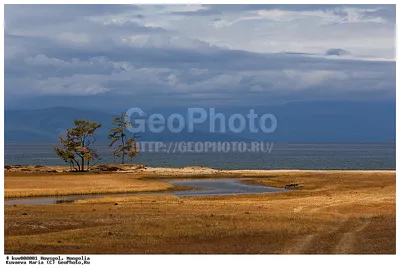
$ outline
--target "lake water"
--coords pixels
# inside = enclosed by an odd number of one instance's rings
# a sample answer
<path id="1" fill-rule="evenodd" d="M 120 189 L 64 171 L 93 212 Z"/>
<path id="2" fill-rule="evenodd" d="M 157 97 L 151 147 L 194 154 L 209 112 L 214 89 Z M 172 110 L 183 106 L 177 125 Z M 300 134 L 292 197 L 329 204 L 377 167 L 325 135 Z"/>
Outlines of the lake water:
<path id="1" fill-rule="evenodd" d="M 179 167 L 196 165 L 197 166 L 205 166 L 217 169 L 354 169 L 352 170 L 361 169 L 375 170 L 382 169 L 395 169 L 395 144 L 369 144 L 365 143 L 329 144 L 322 143 L 314 144 L 282 143 L 274 143 L 273 147 L 270 153 L 266 152 L 252 153 L 229 152 L 225 153 L 210 152 L 204 153 L 163 153 L 145 152 L 141 153 L 134 159 L 133 163 L 144 164 L 154 167 Z M 16 164 L 27 165 L 66 165 L 63 161 L 58 158 L 52 149 L 53 143 L 7 143 L 5 145 L 5 165 L 12 165 Z M 110 153 L 110 149 L 105 145 L 98 144 L 96 147 L 102 159 L 97 164 L 115 163 Z"/>

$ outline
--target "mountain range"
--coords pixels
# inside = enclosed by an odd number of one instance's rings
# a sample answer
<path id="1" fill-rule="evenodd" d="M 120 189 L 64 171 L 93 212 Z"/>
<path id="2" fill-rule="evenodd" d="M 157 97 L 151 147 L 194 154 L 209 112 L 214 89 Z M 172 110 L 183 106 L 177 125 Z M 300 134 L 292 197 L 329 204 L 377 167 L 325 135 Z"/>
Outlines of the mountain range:
<path id="1" fill-rule="evenodd" d="M 139 133 L 140 140 L 145 141 L 257 141 L 284 142 L 391 142 L 395 142 L 395 102 L 385 102 L 318 101 L 314 102 L 298 102 L 272 106 L 258 107 L 252 108 L 259 116 L 266 113 L 273 114 L 277 117 L 277 129 L 272 133 L 266 134 L 261 131 L 257 133 L 252 133 L 247 129 L 240 133 L 227 132 L 223 133 L 209 133 L 209 121 L 197 126 L 194 133 L 190 133 L 185 129 L 179 133 L 172 133 L 166 130 L 161 133 L 153 133 L 148 130 L 144 133 Z M 58 142 L 58 135 L 64 135 L 66 129 L 72 127 L 74 118 L 85 119 L 97 122 L 103 125 L 98 131 L 96 138 L 100 142 L 107 141 L 108 130 L 112 127 L 112 120 L 119 113 L 67 107 L 53 107 L 44 109 L 26 110 L 5 110 L 5 142 Z M 216 113 L 222 113 L 228 118 L 233 114 L 241 114 L 245 115 L 249 113 L 250 108 L 222 108 L 216 109 Z M 166 117 L 172 113 L 187 114 L 187 109 L 159 108 L 149 113 L 159 113 Z"/>

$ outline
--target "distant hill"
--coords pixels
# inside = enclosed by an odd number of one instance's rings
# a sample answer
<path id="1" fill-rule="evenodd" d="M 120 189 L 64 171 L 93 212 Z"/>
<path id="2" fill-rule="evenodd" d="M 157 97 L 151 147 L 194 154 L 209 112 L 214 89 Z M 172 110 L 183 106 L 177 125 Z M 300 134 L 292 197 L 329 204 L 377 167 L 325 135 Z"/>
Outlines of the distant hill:
<path id="1" fill-rule="evenodd" d="M 57 142 L 60 135 L 64 135 L 67 128 L 72 128 L 74 119 L 85 119 L 103 124 L 101 128 L 97 130 L 96 141 L 103 142 L 107 141 L 108 131 L 112 126 L 112 120 L 119 113 L 106 113 L 98 111 L 64 107 L 54 107 L 37 110 L 5 110 L 5 142 Z M 166 131 L 161 134 L 148 132 L 139 135 L 142 141 L 199 141 L 213 140 L 214 141 L 233 141 L 246 140 L 237 136 L 229 134 L 209 134 L 200 130 L 195 133 L 189 133 L 186 131 L 177 134 Z"/>
<path id="2" fill-rule="evenodd" d="M 5 110 L 5 141 L 16 141 L 35 142 L 39 141 L 44 142 L 52 142 L 57 141 L 59 135 L 64 135 L 66 129 L 73 127 L 73 119 L 86 119 L 104 124 L 112 122 L 113 116 L 112 114 L 105 113 L 88 110 L 65 107 L 54 107 L 37 110 Z M 106 136 L 106 126 L 99 130 L 99 137 Z"/>
<path id="3" fill-rule="evenodd" d="M 278 120 L 278 129 L 270 136 L 270 140 L 284 142 L 395 142 L 396 126 L 396 107 L 395 102 L 331 102 L 305 102 L 289 103 L 278 107 L 265 109 L 265 111 L 272 111 L 276 116 Z"/>
<path id="4" fill-rule="evenodd" d="M 257 114 L 270 113 L 274 114 L 278 120 L 278 127 L 275 132 L 271 134 L 243 132 L 237 134 L 231 133 L 213 134 L 208 132 L 208 124 L 199 125 L 195 133 L 189 133 L 185 130 L 176 134 L 168 132 L 157 134 L 147 132 L 140 135 L 142 141 L 262 141 L 285 142 L 395 142 L 395 102 L 318 102 L 306 102 L 290 103 L 279 106 L 260 107 L 254 108 Z M 116 114 L 105 112 L 65 107 L 54 107 L 36 110 L 5 110 L 5 141 L 30 142 L 58 142 L 58 136 L 64 134 L 66 129 L 72 127 L 74 118 L 86 119 L 100 123 L 104 126 L 98 131 L 97 141 L 107 141 L 107 136 L 112 120 Z M 250 108 L 215 109 L 228 117 L 235 113 L 247 114 Z M 156 112 L 168 116 L 178 110 L 172 109 L 160 109 Z M 186 114 L 185 110 L 181 109 L 177 113 Z"/>

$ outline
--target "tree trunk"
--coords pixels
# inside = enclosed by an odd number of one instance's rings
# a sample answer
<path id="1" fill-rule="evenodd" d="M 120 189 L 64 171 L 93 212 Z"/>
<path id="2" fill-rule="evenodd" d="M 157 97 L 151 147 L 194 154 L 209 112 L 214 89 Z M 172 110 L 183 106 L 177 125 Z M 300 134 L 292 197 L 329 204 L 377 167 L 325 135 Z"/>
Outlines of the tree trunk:
<path id="1" fill-rule="evenodd" d="M 81 161 L 81 171 L 84 171 L 85 169 L 85 162 L 83 150 L 84 150 L 84 146 L 85 138 L 81 141 L 82 152 Z"/>
<path id="2" fill-rule="evenodd" d="M 76 170 L 81 171 L 79 163 L 75 158 L 74 160 L 77 165 L 78 169 Z M 75 166 L 74 167 L 75 169 Z"/>
<path id="3" fill-rule="evenodd" d="M 82 156 L 81 161 L 81 170 L 79 171 L 84 171 L 85 169 L 85 163 L 84 156 Z"/>
<path id="4" fill-rule="evenodd" d="M 123 137 L 123 135 L 121 136 L 122 142 L 122 157 L 121 155 L 122 159 L 122 164 L 124 164 L 125 149 L 124 135 Z"/>

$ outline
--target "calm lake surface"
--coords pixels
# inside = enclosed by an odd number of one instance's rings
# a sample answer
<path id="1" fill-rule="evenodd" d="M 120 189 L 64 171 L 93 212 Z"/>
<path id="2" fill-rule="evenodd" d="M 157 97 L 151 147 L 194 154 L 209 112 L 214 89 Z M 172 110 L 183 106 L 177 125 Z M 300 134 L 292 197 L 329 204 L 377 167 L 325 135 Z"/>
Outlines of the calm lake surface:
<path id="1" fill-rule="evenodd" d="M 217 169 L 345 169 L 362 170 L 395 169 L 395 144 L 374 144 L 364 143 L 328 144 L 324 143 L 312 144 L 284 143 L 274 143 L 271 152 L 249 153 L 232 152 L 222 153 L 213 152 L 199 153 L 189 153 L 143 152 L 135 158 L 133 162 L 155 167 L 179 167 L 195 165 L 211 167 Z M 15 143 L 5 142 L 5 165 L 12 165 L 16 164 L 27 165 L 67 165 L 58 158 L 52 149 L 53 143 Z M 98 144 L 96 147 L 102 159 L 97 164 L 115 163 L 106 144 Z"/>

